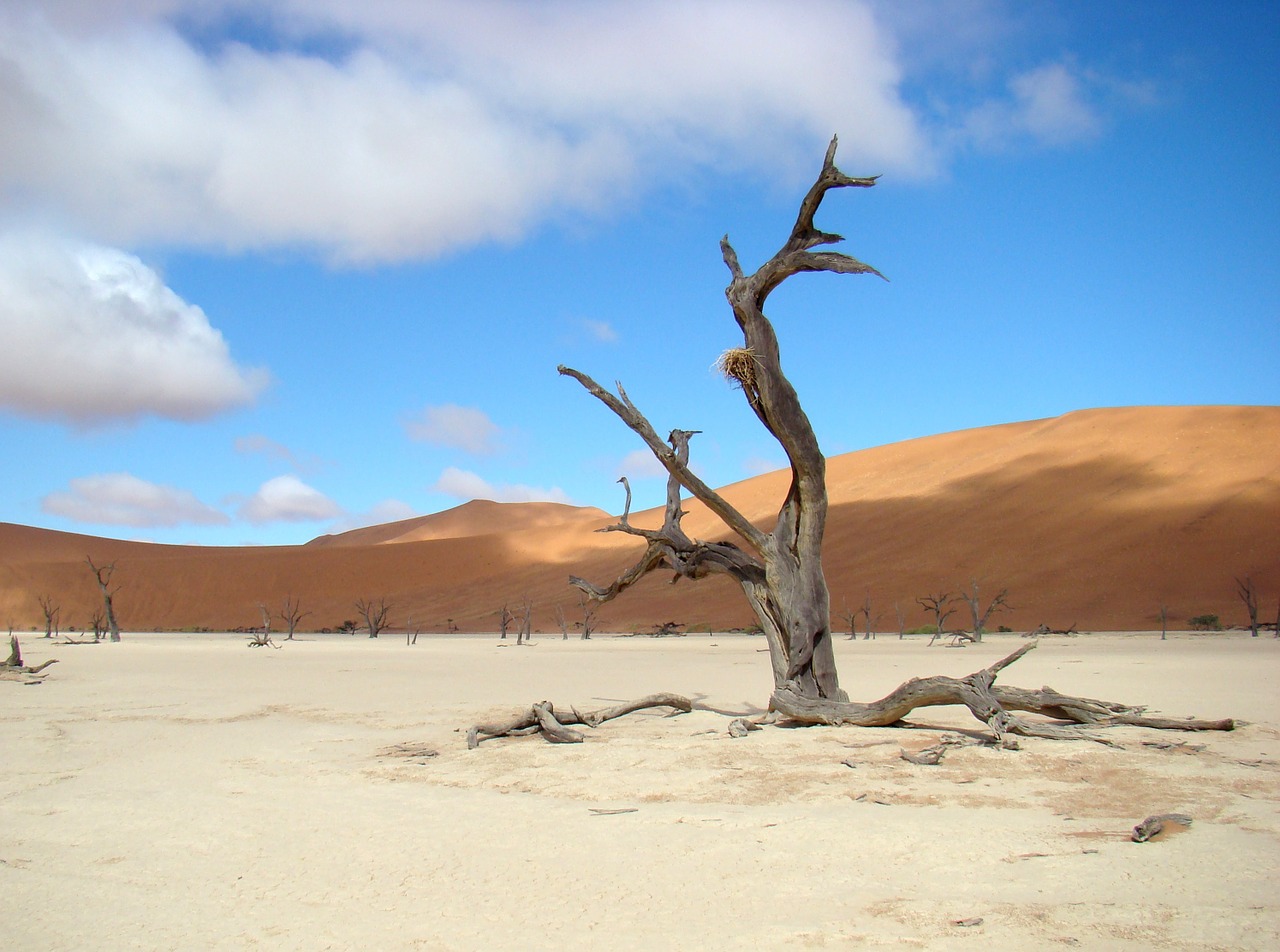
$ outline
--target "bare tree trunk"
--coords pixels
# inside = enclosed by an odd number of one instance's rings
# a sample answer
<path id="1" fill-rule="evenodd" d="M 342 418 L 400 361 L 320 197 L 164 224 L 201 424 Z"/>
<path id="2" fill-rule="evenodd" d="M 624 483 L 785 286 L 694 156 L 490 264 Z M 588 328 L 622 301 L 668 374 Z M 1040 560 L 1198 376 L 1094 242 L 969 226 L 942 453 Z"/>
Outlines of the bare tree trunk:
<path id="1" fill-rule="evenodd" d="M 1250 577 L 1246 575 L 1245 579 L 1236 578 L 1237 594 L 1245 604 L 1248 614 L 1252 637 L 1258 637 L 1258 593 L 1256 585 Z"/>
<path id="2" fill-rule="evenodd" d="M 391 606 L 384 595 L 376 603 L 371 599 L 360 599 L 356 601 L 355 606 L 364 619 L 369 632 L 369 638 L 377 638 L 380 632 L 387 627 L 387 619 Z"/>
<path id="3" fill-rule="evenodd" d="M 55 632 L 56 619 L 60 611 L 60 606 L 56 603 L 51 595 L 41 595 L 36 597 L 43 612 L 46 624 L 46 631 L 45 638 L 50 639 L 54 636 Z"/>
<path id="4" fill-rule="evenodd" d="M 302 611 L 300 598 L 296 598 L 291 595 L 286 595 L 280 616 L 287 626 L 288 633 L 286 640 L 294 640 L 295 631 L 302 618 L 312 613 Z"/>
<path id="5" fill-rule="evenodd" d="M 898 628 L 898 639 L 903 641 L 905 628 L 905 616 L 900 607 L 899 603 L 895 601 L 894 605 Z"/>
<path id="6" fill-rule="evenodd" d="M 1161 630 L 1161 640 L 1167 640 L 1167 630 L 1168 608 L 1167 604 L 1161 603 L 1160 608 Z"/>
<path id="7" fill-rule="evenodd" d="M 114 589 L 110 588 L 110 582 L 115 570 L 115 562 L 109 563 L 100 567 L 94 564 L 93 560 L 87 556 L 86 561 L 94 574 L 101 592 L 104 607 L 105 621 L 112 642 L 120 642 L 121 638 L 119 626 L 114 609 L 113 596 L 119 589 L 119 585 Z"/>
<path id="8" fill-rule="evenodd" d="M 832 139 L 816 182 L 805 196 L 790 237 L 773 257 L 752 274 L 745 274 L 727 237 L 721 241 L 722 257 L 732 276 L 726 295 L 743 336 L 743 345 L 721 356 L 721 369 L 739 385 L 750 408 L 785 451 L 791 466 L 791 484 L 771 532 L 759 530 L 688 468 L 688 441 L 694 432 L 674 429 L 665 443 L 619 387 L 616 397 L 585 375 L 563 366 L 559 371 L 576 379 L 642 438 L 669 473 L 667 516 L 661 531 L 638 530 L 624 520 L 609 529 L 645 537 L 650 545 L 638 564 L 605 589 L 578 579 L 573 583 L 600 600 L 612 598 L 650 570 L 663 565 L 682 577 L 697 578 L 716 571 L 737 578 L 768 641 L 775 682 L 807 697 L 842 699 L 833 652 L 828 588 L 822 571 L 821 548 L 827 513 L 825 459 L 796 392 L 782 371 L 777 335 L 762 309 L 769 294 L 786 279 L 798 273 L 820 271 L 844 274 L 880 274 L 875 269 L 845 254 L 811 250 L 843 239 L 815 228 L 814 218 L 826 193 L 833 188 L 874 186 L 875 178 L 849 178 L 833 164 L 838 140 Z M 745 544 L 694 542 L 681 530 L 679 496 L 682 487 L 708 506 Z"/>

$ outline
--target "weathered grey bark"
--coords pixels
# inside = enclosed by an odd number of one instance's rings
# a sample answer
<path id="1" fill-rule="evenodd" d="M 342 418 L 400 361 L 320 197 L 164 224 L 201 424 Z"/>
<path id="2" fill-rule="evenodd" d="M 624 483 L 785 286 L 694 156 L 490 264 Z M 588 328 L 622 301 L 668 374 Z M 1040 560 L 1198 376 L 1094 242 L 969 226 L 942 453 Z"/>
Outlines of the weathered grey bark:
<path id="1" fill-rule="evenodd" d="M 678 577 L 699 578 L 713 572 L 728 574 L 739 582 L 768 641 L 775 682 L 807 697 L 843 699 L 836 670 L 829 619 L 829 595 L 820 559 L 827 512 L 825 460 L 796 392 L 782 371 L 777 334 L 762 310 L 769 294 L 787 278 L 803 272 L 880 275 L 874 268 L 842 253 L 812 250 L 843 239 L 815 228 L 814 217 L 826 193 L 833 188 L 874 186 L 876 178 L 853 178 L 840 171 L 833 163 L 838 140 L 831 139 L 820 174 L 802 202 L 793 231 L 780 250 L 752 274 L 745 274 L 727 236 L 721 241 L 722 257 L 732 276 L 725 293 L 743 335 L 743 347 L 735 351 L 737 369 L 725 369 L 739 383 L 748 405 L 786 453 L 792 473 L 791 485 L 770 532 L 761 531 L 694 474 L 688 466 L 689 440 L 696 431 L 673 430 L 665 442 L 618 385 L 616 396 L 576 370 L 561 366 L 560 373 L 573 377 L 639 435 L 669 473 L 665 522 L 658 531 L 631 527 L 626 516 L 610 529 L 644 537 L 649 545 L 638 563 L 607 587 L 574 578 L 571 582 L 599 601 L 611 599 L 653 569 L 666 566 Z M 690 491 L 739 536 L 746 548 L 727 542 L 709 543 L 690 539 L 681 528 L 680 489 Z"/>
<path id="2" fill-rule="evenodd" d="M 114 589 L 110 588 L 110 582 L 115 570 L 115 562 L 109 563 L 100 567 L 95 564 L 90 556 L 86 556 L 86 561 L 94 574 L 102 596 L 103 600 L 105 622 L 112 642 L 119 642 L 121 638 L 119 625 L 115 614 L 113 598 L 115 593 L 119 590 L 119 585 Z"/>
<path id="3" fill-rule="evenodd" d="M 1237 594 L 1244 603 L 1247 609 L 1252 637 L 1258 637 L 1258 593 L 1257 588 L 1251 577 L 1247 576 L 1242 579 L 1236 577 Z"/>

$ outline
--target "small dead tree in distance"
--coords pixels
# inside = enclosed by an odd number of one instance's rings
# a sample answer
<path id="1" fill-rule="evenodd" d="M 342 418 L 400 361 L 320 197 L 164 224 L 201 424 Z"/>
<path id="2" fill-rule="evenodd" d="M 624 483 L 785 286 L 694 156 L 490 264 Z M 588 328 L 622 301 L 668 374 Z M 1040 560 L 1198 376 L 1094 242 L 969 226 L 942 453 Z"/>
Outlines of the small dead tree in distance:
<path id="1" fill-rule="evenodd" d="M 916 598 L 915 601 L 933 615 L 935 619 L 935 632 L 929 644 L 933 645 L 934 641 L 942 636 L 946 619 L 958 609 L 947 607 L 956 601 L 956 596 L 948 592 L 940 592 Z"/>
<path id="2" fill-rule="evenodd" d="M 985 612 L 981 608 L 978 580 L 972 580 L 970 591 L 962 593 L 962 597 L 970 609 L 973 624 L 972 629 L 974 642 L 981 642 L 985 627 L 992 614 L 998 611 L 1006 610 L 1010 607 L 1007 602 L 1007 589 L 1000 590 L 987 605 Z"/>
<path id="3" fill-rule="evenodd" d="M 294 640 L 295 630 L 302 619 L 312 612 L 301 610 L 301 599 L 290 594 L 285 597 L 280 617 L 287 627 L 287 635 L 286 640 Z"/>
<path id="4" fill-rule="evenodd" d="M 60 612 L 60 606 L 54 599 L 52 595 L 38 595 L 37 599 L 44 616 L 46 627 L 45 638 L 52 638 L 56 633 L 57 619 Z"/>
<path id="5" fill-rule="evenodd" d="M 111 580 L 115 570 L 115 562 L 108 563 L 101 566 L 96 565 L 90 556 L 86 556 L 86 561 L 94 575 L 100 590 L 103 601 L 103 617 L 112 642 L 120 642 L 121 638 L 119 626 L 115 612 L 113 599 L 119 588 L 118 584 L 115 588 L 111 588 Z M 99 629 L 95 626 L 95 632 Z"/>
<path id="6" fill-rule="evenodd" d="M 839 687 L 829 621 L 829 594 L 821 563 L 821 546 L 827 511 L 825 460 L 796 392 L 781 370 L 777 333 L 762 312 L 767 295 L 791 275 L 813 271 L 846 274 L 880 274 L 851 256 L 811 250 L 843 239 L 815 228 L 814 215 L 829 189 L 874 186 L 875 178 L 849 178 L 833 164 L 837 141 L 833 137 L 817 180 L 802 202 L 796 224 L 782 249 L 750 276 L 744 273 L 727 237 L 721 241 L 722 256 L 732 275 L 726 294 L 744 336 L 744 346 L 725 353 L 720 366 L 739 385 L 751 411 L 782 446 L 790 462 L 792 481 L 771 531 L 760 530 L 689 468 L 689 441 L 696 431 L 673 429 L 665 442 L 620 386 L 612 394 L 582 372 L 560 365 L 559 372 L 576 380 L 642 438 L 669 475 L 664 520 L 659 529 L 643 529 L 629 524 L 631 488 L 620 521 L 599 531 L 623 532 L 646 540 L 646 550 L 635 564 L 606 587 L 573 576 L 571 583 L 599 602 L 612 599 L 660 566 L 691 580 L 721 572 L 739 582 L 767 639 L 775 686 L 770 701 L 771 711 L 795 722 L 879 726 L 894 724 L 918 706 L 965 704 L 1007 746 L 1017 746 L 1011 735 L 1081 736 L 1077 729 L 1026 721 L 1010 711 L 1026 710 L 1097 726 L 1120 723 L 1191 729 L 1231 729 L 1233 723 L 1148 718 L 1132 707 L 1060 695 L 1047 689 L 1035 691 L 993 686 L 997 674 L 1036 645 L 1030 641 L 1006 658 L 964 679 L 941 677 L 910 680 L 880 701 L 853 704 Z M 691 540 L 682 529 L 681 489 L 703 502 L 743 543 Z M 479 726 L 472 731 L 493 736 L 529 732 L 528 719 L 550 739 L 571 742 L 552 709 L 544 703 L 513 724 Z"/>
<path id="7" fill-rule="evenodd" d="M 1244 603 L 1248 614 L 1251 633 L 1252 637 L 1258 637 L 1258 589 L 1251 577 L 1235 578 L 1238 596 Z"/>
<path id="8" fill-rule="evenodd" d="M 387 627 L 387 617 L 392 606 L 387 601 L 386 597 L 381 597 L 378 601 L 368 598 L 359 599 L 355 603 L 356 609 L 364 619 L 369 632 L 369 638 L 377 638 L 380 632 Z"/>

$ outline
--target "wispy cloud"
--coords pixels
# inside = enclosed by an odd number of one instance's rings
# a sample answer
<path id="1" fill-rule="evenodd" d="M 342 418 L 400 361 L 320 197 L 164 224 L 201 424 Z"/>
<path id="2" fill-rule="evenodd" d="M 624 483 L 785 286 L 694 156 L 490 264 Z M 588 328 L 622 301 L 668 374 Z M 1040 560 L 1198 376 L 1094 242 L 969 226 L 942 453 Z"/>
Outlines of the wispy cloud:
<path id="1" fill-rule="evenodd" d="M 313 472 L 321 467 L 320 458 L 307 454 L 300 454 L 289 447 L 262 434 L 251 434 L 234 439 L 234 452 L 245 455 L 260 455 L 272 460 L 282 462 L 301 472 Z"/>
<path id="2" fill-rule="evenodd" d="M 616 469 L 616 475 L 634 479 L 650 477 L 664 477 L 668 475 L 667 471 L 648 449 L 631 451 L 620 461 Z"/>
<path id="3" fill-rule="evenodd" d="M 476 473 L 448 466 L 430 489 L 464 501 L 483 499 L 501 502 L 522 502 L 545 501 L 573 504 L 571 500 L 564 491 L 555 486 L 549 489 L 518 484 L 492 484 Z"/>
<path id="4" fill-rule="evenodd" d="M 241 518 L 253 524 L 258 525 L 274 522 L 297 522 L 335 519 L 343 515 L 343 509 L 325 494 L 303 482 L 294 475 L 283 475 L 267 481 L 248 499 L 240 505 L 238 513 Z"/>
<path id="5" fill-rule="evenodd" d="M 186 421 L 197 420 L 252 402 L 267 383 L 266 371 L 241 367 L 232 358 L 225 342 L 200 308 L 184 301 L 138 258 L 114 249 L 57 239 L 45 234 L 9 232 L 0 236 L 0 405 L 26 416 L 60 419 L 84 426 L 151 415 Z"/>
<path id="6" fill-rule="evenodd" d="M 599 343 L 615 343 L 619 340 L 617 332 L 612 325 L 604 321 L 589 319 L 582 319 L 581 325 L 591 339 Z"/>
<path id="7" fill-rule="evenodd" d="M 127 526 L 137 528 L 173 527 L 183 525 L 225 525 L 231 521 L 226 514 L 202 502 L 192 492 L 146 481 L 127 473 L 96 474 L 71 480 L 68 490 L 47 494 L 40 504 L 43 512 L 88 524 Z"/>
<path id="8" fill-rule="evenodd" d="M 419 414 L 405 422 L 405 429 L 411 439 L 439 446 L 461 449 L 476 455 L 490 455 L 500 450 L 499 441 L 502 431 L 485 413 L 477 408 L 447 404 L 436 406 L 428 406 Z"/>

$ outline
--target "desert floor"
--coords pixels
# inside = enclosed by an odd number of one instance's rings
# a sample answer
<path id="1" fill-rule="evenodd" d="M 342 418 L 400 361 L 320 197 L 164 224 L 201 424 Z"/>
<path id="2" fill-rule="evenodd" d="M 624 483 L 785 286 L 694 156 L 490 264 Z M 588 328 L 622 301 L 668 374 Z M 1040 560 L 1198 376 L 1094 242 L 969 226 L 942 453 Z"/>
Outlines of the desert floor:
<path id="1" fill-rule="evenodd" d="M 1245 719 L 1234 733 L 1176 734 L 1124 727 L 1104 733 L 1123 747 L 1029 739 L 1017 753 L 975 745 L 952 749 L 940 766 L 915 766 L 899 758 L 958 728 L 979 736 L 979 725 L 961 710 L 916 711 L 914 729 L 769 728 L 735 740 L 725 732 L 730 716 L 757 713 L 771 686 L 763 641 L 743 636 L 570 640 L 541 635 L 533 647 L 501 647 L 494 637 L 378 638 L 309 635 L 278 650 L 246 647 L 243 635 L 127 634 L 120 645 L 62 646 L 28 633 L 22 640 L 27 664 L 60 657 L 39 687 L 0 681 L 0 885 L 5 949 L 789 949 L 812 948 L 1005 949 L 1279 949 L 1280 937 L 1280 640 L 1233 635 L 1097 635 L 1051 638 L 1003 673 L 1002 682 L 1149 705 L 1162 713 Z M 550 745 L 538 738 L 492 740 L 468 752 L 465 727 L 544 699 L 588 709 L 662 690 L 688 694 L 700 708 L 678 718 L 643 712 L 604 724 L 579 745 Z M 1023 642 L 1011 635 L 959 650 L 884 637 L 837 644 L 843 686 L 857 699 L 879 697 L 908 677 L 979 670 Z M 1129 828 L 1150 814 L 1187 812 L 1192 828 L 1143 845 L 1128 841 Z"/>

